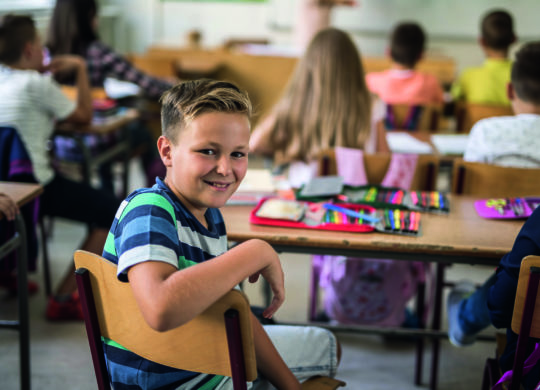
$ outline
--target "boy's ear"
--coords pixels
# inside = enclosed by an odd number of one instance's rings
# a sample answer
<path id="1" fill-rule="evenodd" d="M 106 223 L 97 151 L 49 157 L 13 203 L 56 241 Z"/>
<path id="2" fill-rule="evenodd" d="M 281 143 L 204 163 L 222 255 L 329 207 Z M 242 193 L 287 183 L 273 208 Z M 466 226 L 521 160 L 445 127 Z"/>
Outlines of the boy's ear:
<path id="1" fill-rule="evenodd" d="M 507 92 L 507 96 L 510 101 L 514 100 L 516 96 L 515 93 L 514 87 L 513 87 L 512 83 L 508 83 L 507 86 L 506 90 Z"/>
<path id="2" fill-rule="evenodd" d="M 164 136 L 160 136 L 157 142 L 158 151 L 162 161 L 165 166 L 166 167 L 170 167 L 172 164 L 172 144 L 170 140 Z"/>

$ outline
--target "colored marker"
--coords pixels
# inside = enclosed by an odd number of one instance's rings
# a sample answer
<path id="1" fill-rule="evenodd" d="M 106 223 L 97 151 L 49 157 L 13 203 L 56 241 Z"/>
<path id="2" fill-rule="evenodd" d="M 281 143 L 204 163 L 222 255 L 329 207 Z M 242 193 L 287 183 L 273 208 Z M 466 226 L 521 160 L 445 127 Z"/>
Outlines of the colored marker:
<path id="1" fill-rule="evenodd" d="M 379 218 L 374 217 L 352 210 L 342 207 L 329 203 L 324 203 L 323 206 L 326 209 L 335 211 L 339 213 L 342 213 L 346 215 L 358 218 L 361 218 L 369 222 L 378 222 Z"/>

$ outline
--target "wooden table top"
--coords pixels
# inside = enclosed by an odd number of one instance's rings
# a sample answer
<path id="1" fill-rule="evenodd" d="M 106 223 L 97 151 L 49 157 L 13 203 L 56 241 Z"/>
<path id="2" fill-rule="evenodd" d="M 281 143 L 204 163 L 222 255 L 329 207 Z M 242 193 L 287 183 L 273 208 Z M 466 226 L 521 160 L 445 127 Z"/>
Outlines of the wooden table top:
<path id="1" fill-rule="evenodd" d="M 43 191 L 43 187 L 39 184 L 28 183 L 6 182 L 0 182 L 0 192 L 8 195 L 14 200 L 16 204 L 20 207 L 41 194 Z M 3 218 L 3 215 L 0 211 L 0 218 Z"/>
<path id="2" fill-rule="evenodd" d="M 322 253 L 350 255 L 400 258 L 406 260 L 435 261 L 474 264 L 483 264 L 496 265 L 502 256 L 510 250 L 524 220 L 489 220 L 478 217 L 473 204 L 477 198 L 465 196 L 449 195 L 451 212 L 447 215 L 422 213 L 421 234 L 417 237 L 379 233 L 359 233 L 337 232 L 309 229 L 284 228 L 249 224 L 249 214 L 253 206 L 227 206 L 221 209 L 225 220 L 229 240 L 239 242 L 254 238 L 265 240 L 278 250 L 305 253 Z"/>
<path id="3" fill-rule="evenodd" d="M 128 108 L 117 115 L 113 115 L 102 122 L 97 122 L 94 120 L 90 125 L 80 125 L 72 123 L 60 123 L 56 126 L 55 133 L 58 134 L 72 134 L 73 132 L 82 133 L 88 133 L 104 135 L 115 131 L 139 118 L 140 114 L 138 110 L 133 108 Z"/>

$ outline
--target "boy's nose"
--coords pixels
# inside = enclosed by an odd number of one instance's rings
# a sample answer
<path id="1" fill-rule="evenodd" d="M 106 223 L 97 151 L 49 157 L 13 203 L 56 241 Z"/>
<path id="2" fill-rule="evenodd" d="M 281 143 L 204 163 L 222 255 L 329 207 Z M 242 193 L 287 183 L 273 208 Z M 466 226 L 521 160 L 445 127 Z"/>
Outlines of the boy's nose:
<path id="1" fill-rule="evenodd" d="M 220 175 L 226 176 L 230 174 L 232 170 L 231 168 L 231 164 L 229 160 L 225 155 L 218 160 L 217 171 Z"/>

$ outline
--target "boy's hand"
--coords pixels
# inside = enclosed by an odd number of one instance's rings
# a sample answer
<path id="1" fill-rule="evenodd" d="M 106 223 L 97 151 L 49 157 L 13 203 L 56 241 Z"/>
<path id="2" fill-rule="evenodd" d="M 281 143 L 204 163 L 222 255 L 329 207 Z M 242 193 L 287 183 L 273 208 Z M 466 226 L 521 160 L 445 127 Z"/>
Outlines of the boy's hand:
<path id="1" fill-rule="evenodd" d="M 60 55 L 52 58 L 49 65 L 45 68 L 55 75 L 59 73 L 65 73 L 69 72 L 78 71 L 82 67 L 86 66 L 84 59 L 82 57 L 75 55 Z"/>
<path id="2" fill-rule="evenodd" d="M 16 216 L 19 212 L 19 210 L 17 206 L 13 200 L 10 197 L 3 193 L 0 193 L 0 212 L 4 214 L 6 218 L 10 221 L 14 220 Z"/>
<path id="3" fill-rule="evenodd" d="M 278 309 L 283 303 L 285 299 L 284 275 L 278 255 L 269 245 L 265 243 L 271 251 L 270 256 L 270 263 L 263 269 L 249 277 L 249 282 L 252 283 L 256 282 L 259 278 L 261 276 L 267 281 L 273 293 L 272 303 L 263 311 L 263 316 L 266 318 L 271 318 Z"/>

